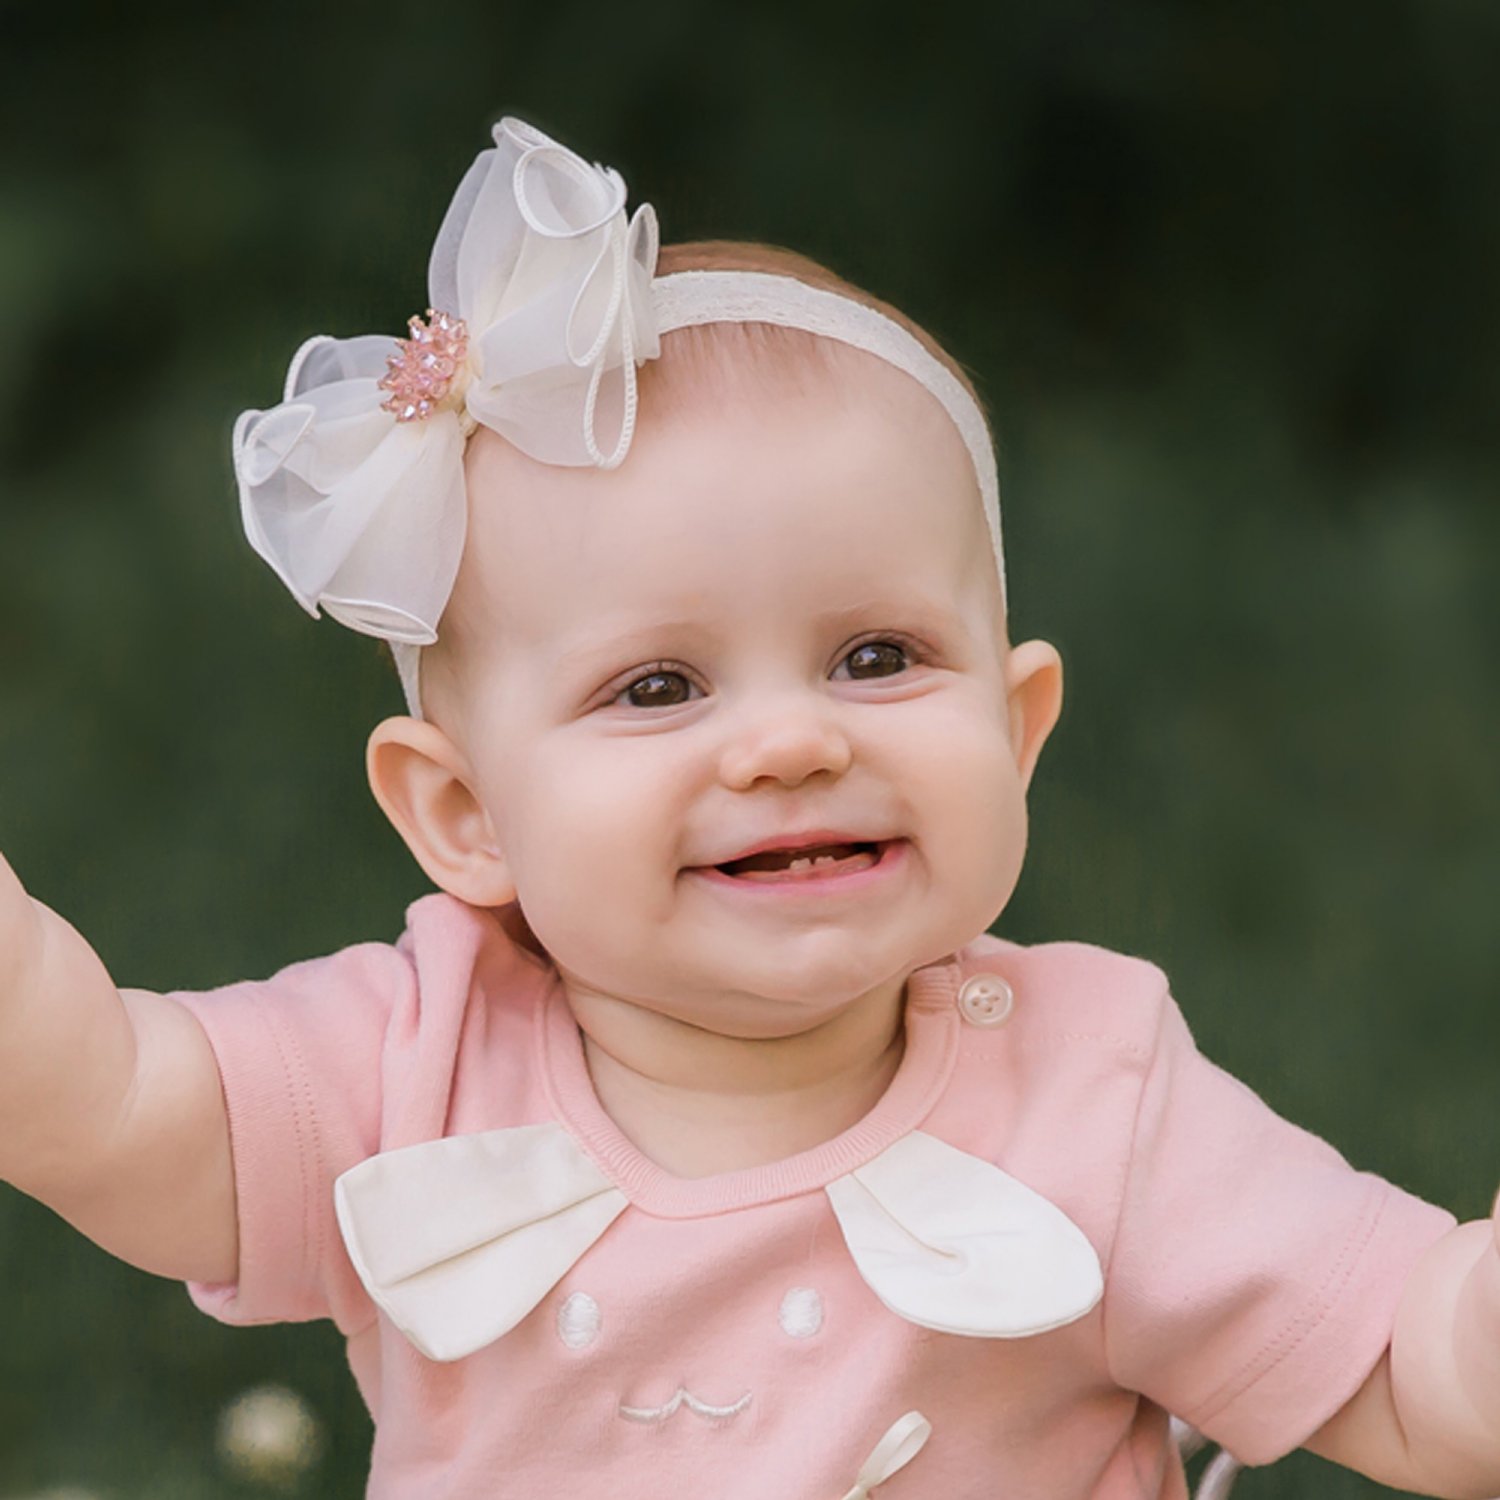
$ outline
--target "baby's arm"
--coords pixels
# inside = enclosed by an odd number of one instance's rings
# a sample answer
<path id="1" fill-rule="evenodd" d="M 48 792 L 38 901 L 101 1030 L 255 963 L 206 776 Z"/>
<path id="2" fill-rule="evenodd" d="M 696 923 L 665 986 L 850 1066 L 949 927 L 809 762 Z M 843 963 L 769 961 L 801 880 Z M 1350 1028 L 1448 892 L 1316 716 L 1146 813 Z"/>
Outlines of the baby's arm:
<path id="1" fill-rule="evenodd" d="M 1497 1201 L 1495 1219 L 1459 1225 L 1418 1263 L 1405 1285 L 1391 1344 L 1380 1364 L 1356 1396 L 1307 1443 L 1312 1450 L 1388 1484 L 1420 1493 L 1486 1500 L 1500 1494 L 1500 1205 Z"/>
<path id="2" fill-rule="evenodd" d="M 66 922 L 27 895 L 5 860 L 0 857 L 0 1177 L 49 1206 L 104 1248 L 132 1264 L 165 1276 L 209 1282 L 233 1281 L 237 1268 L 237 1234 L 227 1118 L 215 1061 L 203 1030 L 185 1008 L 168 998 L 140 991 L 118 991 L 94 951 Z"/>

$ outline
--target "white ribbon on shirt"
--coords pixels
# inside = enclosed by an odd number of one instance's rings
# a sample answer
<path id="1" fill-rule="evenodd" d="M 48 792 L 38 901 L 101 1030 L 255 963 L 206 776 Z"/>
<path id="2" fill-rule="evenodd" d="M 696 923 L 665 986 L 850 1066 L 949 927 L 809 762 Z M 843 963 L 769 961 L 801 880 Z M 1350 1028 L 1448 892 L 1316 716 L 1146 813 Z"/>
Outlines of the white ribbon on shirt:
<path id="1" fill-rule="evenodd" d="M 931 1423 L 918 1411 L 907 1413 L 891 1426 L 873 1450 L 860 1470 L 855 1484 L 841 1500 L 868 1500 L 871 1491 L 907 1465 L 925 1445 L 932 1431 Z"/>

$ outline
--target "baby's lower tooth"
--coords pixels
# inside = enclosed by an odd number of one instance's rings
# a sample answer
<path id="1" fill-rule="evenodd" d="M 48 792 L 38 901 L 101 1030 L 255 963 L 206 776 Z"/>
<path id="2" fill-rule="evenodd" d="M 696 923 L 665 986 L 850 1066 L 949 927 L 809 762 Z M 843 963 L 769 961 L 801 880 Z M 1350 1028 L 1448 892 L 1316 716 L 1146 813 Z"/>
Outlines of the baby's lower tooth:
<path id="1" fill-rule="evenodd" d="M 790 863 L 788 868 L 793 871 L 810 867 L 812 861 L 804 857 L 802 858 L 794 858 Z"/>
<path id="2" fill-rule="evenodd" d="M 835 857 L 830 855 L 816 856 L 813 863 L 818 864 L 828 864 L 836 862 Z"/>

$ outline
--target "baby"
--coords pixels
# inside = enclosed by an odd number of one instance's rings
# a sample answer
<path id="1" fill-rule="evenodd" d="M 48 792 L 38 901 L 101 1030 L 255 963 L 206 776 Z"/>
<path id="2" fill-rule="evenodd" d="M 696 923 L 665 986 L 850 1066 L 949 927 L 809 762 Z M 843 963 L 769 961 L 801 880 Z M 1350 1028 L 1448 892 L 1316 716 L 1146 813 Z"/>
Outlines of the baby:
<path id="1" fill-rule="evenodd" d="M 406 933 L 204 995 L 117 991 L 82 938 L 0 871 L 0 1173 L 131 1263 L 188 1281 L 199 1305 L 231 1323 L 333 1318 L 377 1425 L 369 1494 L 379 1500 L 581 1497 L 1183 1497 L 1169 1411 L 1255 1464 L 1304 1445 L 1398 1487 L 1457 1497 L 1500 1494 L 1500 1252 L 1491 1223 L 1465 1224 L 1350 1166 L 1198 1055 L 1158 968 L 1081 943 L 1021 947 L 985 935 L 1015 889 L 1026 845 L 1026 790 L 1061 703 L 1061 661 L 1047 643 L 1009 641 L 993 452 L 977 400 L 955 363 L 903 317 L 790 253 L 721 244 L 659 248 L 649 209 L 627 218 L 620 178 L 508 119 L 460 186 L 432 254 L 430 310 L 405 339 L 312 340 L 294 359 L 282 405 L 240 418 L 234 450 L 248 536 L 303 605 L 392 643 L 411 710 L 372 732 L 367 768 L 376 799 L 439 891 L 411 906 Z"/>

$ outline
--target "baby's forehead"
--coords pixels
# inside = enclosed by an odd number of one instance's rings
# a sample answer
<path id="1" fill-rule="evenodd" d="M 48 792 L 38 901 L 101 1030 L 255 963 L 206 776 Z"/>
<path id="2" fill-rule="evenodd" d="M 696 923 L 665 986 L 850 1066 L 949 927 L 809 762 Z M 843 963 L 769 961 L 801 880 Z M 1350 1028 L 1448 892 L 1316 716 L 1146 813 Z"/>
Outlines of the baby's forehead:
<path id="1" fill-rule="evenodd" d="M 652 608 L 691 613 L 696 607 L 729 618 L 735 599 L 805 598 L 815 586 L 836 598 L 926 591 L 949 597 L 968 590 L 994 596 L 994 567 L 973 468 L 961 440 L 937 402 L 911 379 L 864 355 L 877 369 L 857 393 L 843 387 L 698 404 L 643 419 L 625 464 L 613 471 L 551 466 L 532 460 L 486 428 L 476 432 L 468 451 L 469 533 L 449 624 L 465 636 L 573 633 L 585 620 Z"/>

